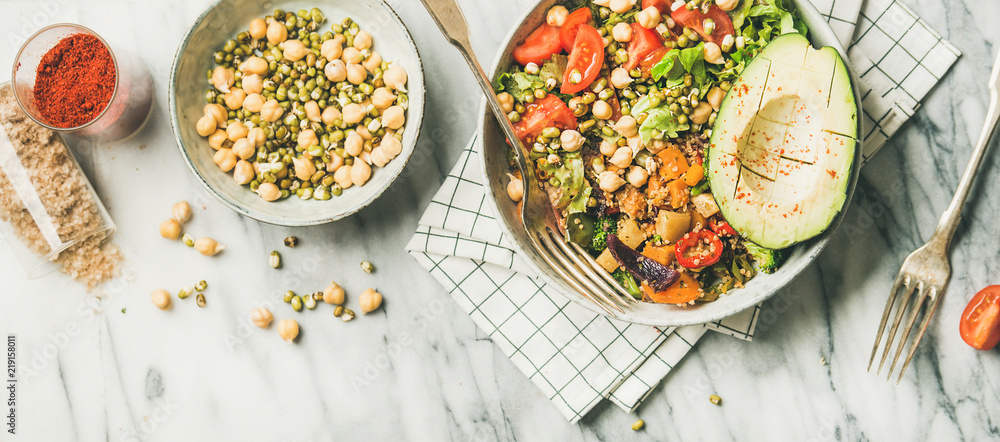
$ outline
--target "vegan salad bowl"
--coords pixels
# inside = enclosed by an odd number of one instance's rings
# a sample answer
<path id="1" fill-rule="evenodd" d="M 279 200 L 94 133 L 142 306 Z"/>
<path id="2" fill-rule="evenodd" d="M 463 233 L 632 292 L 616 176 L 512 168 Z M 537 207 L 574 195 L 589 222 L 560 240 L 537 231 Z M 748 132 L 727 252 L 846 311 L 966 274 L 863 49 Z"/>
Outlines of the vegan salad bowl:
<path id="1" fill-rule="evenodd" d="M 656 326 L 677 326 L 711 322 L 745 311 L 772 296 L 808 266 L 824 248 L 848 207 L 860 169 L 860 90 L 837 37 L 816 9 L 806 0 L 569 0 L 542 0 L 526 14 L 502 45 L 491 73 L 495 90 L 562 222 L 567 239 L 580 245 L 638 301 L 616 319 Z M 482 172 L 489 189 L 486 196 L 513 247 L 546 283 L 556 287 L 573 301 L 599 314 L 608 314 L 555 276 L 530 240 L 519 218 L 523 188 L 509 145 L 492 114 L 484 106 L 480 127 Z"/>

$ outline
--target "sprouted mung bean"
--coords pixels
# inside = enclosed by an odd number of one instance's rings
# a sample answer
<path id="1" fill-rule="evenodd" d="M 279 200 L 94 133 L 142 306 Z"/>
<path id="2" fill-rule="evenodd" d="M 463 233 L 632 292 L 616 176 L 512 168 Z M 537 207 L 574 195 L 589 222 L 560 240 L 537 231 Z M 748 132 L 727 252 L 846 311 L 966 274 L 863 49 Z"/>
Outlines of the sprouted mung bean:
<path id="1" fill-rule="evenodd" d="M 285 237 L 284 244 L 286 247 L 293 248 L 297 246 L 299 242 L 298 238 L 294 236 L 290 236 L 286 238 Z"/>
<path id="2" fill-rule="evenodd" d="M 278 269 L 281 264 L 281 258 L 280 253 L 276 251 L 272 251 L 269 258 L 269 265 L 274 269 Z"/>
<path id="3" fill-rule="evenodd" d="M 265 201 L 277 201 L 294 196 L 304 200 L 328 200 L 341 195 L 346 188 L 367 184 L 375 167 L 384 167 L 401 152 L 408 100 L 406 71 L 396 63 L 387 61 L 372 47 L 372 36 L 348 17 L 322 31 L 327 19 L 318 8 L 294 12 L 279 11 L 250 23 L 249 29 L 228 40 L 214 55 L 215 69 L 208 70 L 205 115 L 196 122 L 198 132 L 216 152 L 214 160 L 223 172 L 231 172 L 238 185 L 247 185 Z M 285 245 L 293 248 L 298 240 L 290 236 Z"/>
<path id="4" fill-rule="evenodd" d="M 202 293 L 198 293 L 196 297 L 196 302 L 198 306 L 198 307 L 203 308 L 206 306 L 206 299 L 204 294 Z"/>

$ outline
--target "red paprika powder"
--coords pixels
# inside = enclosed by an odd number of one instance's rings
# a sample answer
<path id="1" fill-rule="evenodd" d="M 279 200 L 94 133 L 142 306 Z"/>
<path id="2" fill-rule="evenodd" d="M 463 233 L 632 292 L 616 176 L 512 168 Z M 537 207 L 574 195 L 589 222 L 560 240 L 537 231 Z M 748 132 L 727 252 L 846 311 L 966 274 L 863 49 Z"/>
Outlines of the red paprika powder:
<path id="1" fill-rule="evenodd" d="M 116 68 L 111 54 L 102 41 L 95 36 L 81 33 L 68 36 L 60 41 L 42 57 L 38 67 L 33 92 L 35 104 L 43 120 L 53 127 L 70 128 L 81 126 L 94 120 L 108 105 L 114 92 L 116 81 Z"/>

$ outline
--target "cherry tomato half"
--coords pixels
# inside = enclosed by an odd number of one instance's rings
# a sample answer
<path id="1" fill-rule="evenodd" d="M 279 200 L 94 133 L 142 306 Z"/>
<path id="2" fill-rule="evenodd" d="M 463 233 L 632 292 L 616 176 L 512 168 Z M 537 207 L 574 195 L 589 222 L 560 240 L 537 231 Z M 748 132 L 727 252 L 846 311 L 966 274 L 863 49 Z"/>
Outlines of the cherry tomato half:
<path id="1" fill-rule="evenodd" d="M 529 35 L 524 42 L 513 50 L 513 56 L 516 61 L 523 66 L 533 62 L 540 66 L 553 55 L 562 52 L 562 47 L 559 36 L 560 28 L 544 23 Z"/>
<path id="2" fill-rule="evenodd" d="M 591 23 L 594 21 L 592 13 L 589 8 L 583 7 L 569 14 L 560 30 L 560 41 L 563 48 L 567 53 L 571 52 L 573 48 L 576 39 L 577 33 L 581 25 Z"/>
<path id="3" fill-rule="evenodd" d="M 570 53 L 560 92 L 564 94 L 574 94 L 581 91 L 590 86 L 599 75 L 604 62 L 604 56 L 603 41 L 600 34 L 594 27 L 587 24 L 580 24 L 573 47 Z M 574 82 L 575 75 L 580 77 Z"/>
<path id="4" fill-rule="evenodd" d="M 655 7 L 659 10 L 660 14 L 667 14 L 671 12 L 671 6 L 672 2 L 665 0 L 643 0 L 642 5 L 642 9 L 645 9 L 651 6 Z"/>
<path id="5" fill-rule="evenodd" d="M 658 48 L 663 48 L 663 41 L 659 34 L 653 30 L 647 29 L 637 23 L 632 23 L 631 26 L 633 30 L 633 37 L 629 44 L 627 51 L 629 59 L 623 66 L 626 70 L 631 70 L 638 66 L 643 58 Z"/>
<path id="6" fill-rule="evenodd" d="M 738 234 L 731 226 L 727 221 L 715 218 L 711 218 L 709 221 L 709 228 L 719 236 L 722 237 L 734 236 Z"/>
<path id="7" fill-rule="evenodd" d="M 675 254 L 678 263 L 687 268 L 694 269 L 700 268 L 715 264 L 720 260 L 724 247 L 718 235 L 709 229 L 704 229 L 696 232 L 690 232 L 684 235 L 676 244 Z"/>
<path id="8" fill-rule="evenodd" d="M 537 137 L 547 127 L 556 127 L 562 129 L 575 129 L 577 125 L 577 120 L 572 111 L 556 95 L 550 94 L 544 98 L 528 105 L 521 121 L 514 125 L 515 132 L 521 140 Z"/>
<path id="9" fill-rule="evenodd" d="M 692 10 L 682 7 L 675 10 L 670 14 L 672 19 L 680 26 L 692 28 L 704 41 L 720 44 L 726 35 L 735 35 L 734 27 L 730 18 L 727 13 L 723 11 L 717 6 L 713 4 L 709 9 L 707 14 L 703 14 L 699 7 Z M 715 29 L 711 34 L 707 34 L 704 29 L 704 20 L 707 18 L 713 19 L 715 25 Z"/>
<path id="10" fill-rule="evenodd" d="M 995 347 L 1000 341 L 1000 285 L 993 285 L 983 289 L 974 296 L 963 313 L 960 323 L 960 333 L 962 338 L 968 345 L 980 350 L 989 350 Z"/>
<path id="11" fill-rule="evenodd" d="M 639 67 L 642 73 L 642 77 L 645 79 L 651 77 L 651 69 L 662 60 L 665 55 L 669 52 L 669 49 L 662 47 L 655 49 L 644 57 L 640 62 Z"/>

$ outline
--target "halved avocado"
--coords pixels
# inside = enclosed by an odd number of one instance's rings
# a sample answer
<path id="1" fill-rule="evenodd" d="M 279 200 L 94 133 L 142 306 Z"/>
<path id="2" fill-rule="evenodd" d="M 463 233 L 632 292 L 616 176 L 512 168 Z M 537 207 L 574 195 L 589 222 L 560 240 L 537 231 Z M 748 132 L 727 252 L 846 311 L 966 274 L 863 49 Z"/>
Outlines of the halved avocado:
<path id="1" fill-rule="evenodd" d="M 838 52 L 830 46 L 815 50 L 801 34 L 786 34 L 774 39 L 746 68 L 734 84 L 720 107 L 708 150 L 708 172 L 711 189 L 725 219 L 746 238 L 766 248 L 781 249 L 809 239 L 826 230 L 843 207 L 857 143 L 857 108 L 849 73 Z"/>

